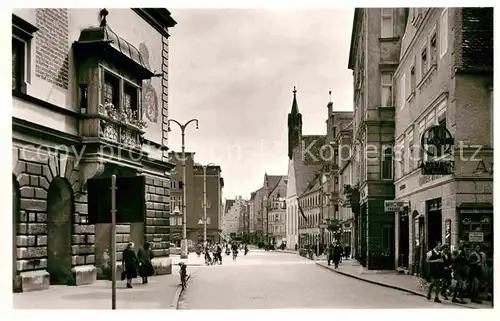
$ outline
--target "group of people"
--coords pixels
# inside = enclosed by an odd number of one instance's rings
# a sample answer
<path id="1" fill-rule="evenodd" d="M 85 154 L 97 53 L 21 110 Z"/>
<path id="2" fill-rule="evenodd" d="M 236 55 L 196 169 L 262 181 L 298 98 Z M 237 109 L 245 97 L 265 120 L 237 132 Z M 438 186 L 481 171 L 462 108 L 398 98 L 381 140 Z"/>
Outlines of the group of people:
<path id="1" fill-rule="evenodd" d="M 327 256 L 327 261 L 328 265 L 331 265 L 331 260 L 334 264 L 336 270 L 337 269 L 339 264 L 339 263 L 343 262 L 342 261 L 343 256 L 346 260 L 347 259 L 349 255 L 349 250 L 347 249 L 347 245 L 344 249 L 339 243 L 333 242 L 331 244 L 327 246 L 326 252 Z"/>
<path id="2" fill-rule="evenodd" d="M 433 289 L 435 293 L 434 301 L 440 303 L 439 294 L 446 300 L 448 300 L 448 290 L 452 284 L 452 280 L 456 279 L 456 284 L 453 290 L 452 302 L 465 304 L 464 297 L 468 295 L 473 303 L 481 303 L 479 296 L 479 291 L 480 285 L 485 283 L 488 274 L 486 264 L 486 254 L 482 252 L 480 246 L 476 245 L 473 250 L 467 253 L 464 242 L 460 241 L 458 248 L 451 253 L 449 245 L 441 245 L 441 242 L 437 242 L 432 250 L 427 253 L 426 260 L 429 266 L 429 272 L 430 284 L 427 295 L 427 299 L 431 301 Z"/>
<path id="3" fill-rule="evenodd" d="M 222 244 L 217 242 L 213 246 L 207 243 L 203 249 L 203 244 L 199 244 L 196 251 L 199 256 L 203 251 L 205 260 L 205 264 L 210 265 L 217 264 L 222 264 L 222 250 L 225 246 L 227 256 L 232 252 L 233 254 L 233 259 L 235 259 L 238 253 L 238 251 L 242 246 L 245 252 L 245 256 L 248 252 L 248 248 L 247 245 L 239 245 L 235 242 Z"/>
<path id="4" fill-rule="evenodd" d="M 132 280 L 138 277 L 138 274 L 142 279 L 142 283 L 144 284 L 148 283 L 148 277 L 153 276 L 155 272 L 154 268 L 151 261 L 153 257 L 152 252 L 150 248 L 150 243 L 145 241 L 142 249 L 141 247 L 136 253 L 133 242 L 129 242 L 124 250 L 122 254 L 122 280 L 126 279 L 127 283 L 126 284 L 127 288 L 132 288 Z"/>

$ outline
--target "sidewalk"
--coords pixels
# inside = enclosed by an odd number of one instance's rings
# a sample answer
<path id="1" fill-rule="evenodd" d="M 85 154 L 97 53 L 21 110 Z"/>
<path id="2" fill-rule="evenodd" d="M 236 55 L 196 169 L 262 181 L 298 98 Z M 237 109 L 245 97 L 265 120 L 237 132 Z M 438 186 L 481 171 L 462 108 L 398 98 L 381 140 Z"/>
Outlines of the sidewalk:
<path id="1" fill-rule="evenodd" d="M 51 285 L 48 290 L 13 294 L 13 305 L 14 309 L 111 309 L 111 281 L 103 280 L 98 280 L 90 285 L 77 286 Z M 133 279 L 133 289 L 126 289 L 126 281 L 117 280 L 116 299 L 116 309 L 170 309 L 175 308 L 180 292 L 179 266 L 173 265 L 172 270 L 172 274 L 166 275 L 155 276 L 148 278 L 148 284 L 142 284 L 141 278 Z M 200 268 L 192 267 L 188 269 L 188 274 L 192 274 Z"/>
<path id="2" fill-rule="evenodd" d="M 351 277 L 371 283 L 399 290 L 424 297 L 426 297 L 427 283 L 420 278 L 411 275 L 403 274 L 399 274 L 394 271 L 384 271 L 368 270 L 364 268 L 354 259 L 348 259 L 350 260 L 345 260 L 339 265 L 338 269 L 334 269 L 334 265 L 328 266 L 326 261 L 320 260 L 315 263 L 318 265 L 340 274 Z M 486 301 L 482 304 L 469 303 L 467 304 L 455 304 L 450 301 L 442 300 L 446 303 L 474 309 L 488 309 L 492 308 L 491 303 Z"/>

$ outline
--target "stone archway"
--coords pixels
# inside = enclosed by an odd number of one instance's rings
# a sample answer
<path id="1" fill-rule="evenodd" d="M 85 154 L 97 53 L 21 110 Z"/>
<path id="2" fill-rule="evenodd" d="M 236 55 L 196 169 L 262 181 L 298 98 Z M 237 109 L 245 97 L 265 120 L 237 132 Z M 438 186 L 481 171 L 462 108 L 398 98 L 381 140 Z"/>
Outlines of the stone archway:
<path id="1" fill-rule="evenodd" d="M 18 214 L 20 206 L 20 189 L 19 184 L 14 174 L 13 176 L 12 187 L 12 248 L 12 273 L 13 287 L 13 291 L 16 291 L 18 288 L 16 280 L 17 280 L 17 236 Z"/>
<path id="2" fill-rule="evenodd" d="M 47 197 L 47 270 L 50 275 L 50 284 L 67 284 L 71 283 L 72 254 L 71 249 L 72 239 L 71 241 L 74 206 L 73 190 L 65 178 L 55 177 L 50 184 Z"/>

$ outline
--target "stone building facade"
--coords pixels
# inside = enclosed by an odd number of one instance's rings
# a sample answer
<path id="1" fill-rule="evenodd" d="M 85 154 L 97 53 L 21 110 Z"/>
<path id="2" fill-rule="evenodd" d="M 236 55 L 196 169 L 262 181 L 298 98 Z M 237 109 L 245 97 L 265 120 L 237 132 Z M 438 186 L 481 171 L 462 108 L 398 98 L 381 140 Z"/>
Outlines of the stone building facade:
<path id="1" fill-rule="evenodd" d="M 162 147 L 167 146 L 168 88 L 168 29 L 176 24 L 167 9 L 76 9 L 26 8 L 12 10 L 12 59 L 13 139 L 12 143 L 13 225 L 12 269 L 14 291 L 27 291 L 45 289 L 51 284 L 89 284 L 98 278 L 106 278 L 110 275 L 109 234 L 110 224 L 89 224 L 88 199 L 100 195 L 88 195 L 87 183 L 90 178 L 117 176 L 145 176 L 146 188 L 144 199 L 146 209 L 143 222 L 117 225 L 117 260 L 121 261 L 121 253 L 129 240 L 141 245 L 146 240 L 151 242 L 155 258 L 153 262 L 159 273 L 171 273 L 171 266 L 168 258 L 170 170 L 173 166 L 168 162 Z"/>
<path id="2" fill-rule="evenodd" d="M 339 157 L 338 164 L 338 173 L 337 177 L 338 181 L 338 188 L 339 208 L 338 219 L 342 227 L 342 234 L 341 241 L 343 245 L 347 244 L 351 249 L 355 248 L 354 235 L 355 237 L 355 228 L 354 215 L 352 209 L 346 201 L 346 197 L 344 194 L 344 185 L 353 185 L 352 172 L 352 147 L 353 123 L 351 117 L 351 122 L 343 123 L 338 127 L 338 133 L 336 137 L 336 143 L 338 147 L 338 153 Z"/>
<path id="3" fill-rule="evenodd" d="M 359 193 L 359 209 L 357 215 L 358 247 L 357 252 L 360 263 L 369 269 L 392 269 L 395 255 L 394 242 L 394 217 L 384 212 L 384 200 L 394 200 L 394 187 L 392 173 L 386 164 L 391 163 L 392 147 L 394 140 L 394 106 L 392 90 L 392 75 L 398 66 L 402 36 L 404 32 L 405 9 L 401 8 L 355 8 L 348 68 L 354 72 L 354 93 L 353 152 L 354 157 L 353 168 L 354 184 L 353 189 Z"/>
<path id="4" fill-rule="evenodd" d="M 400 65 L 394 73 L 397 97 L 395 135 L 399 156 L 395 163 L 395 174 L 396 200 L 404 202 L 404 211 L 395 213 L 396 225 L 396 249 L 397 255 L 394 265 L 422 275 L 423 254 L 438 241 L 455 247 L 461 239 L 471 246 L 478 243 L 491 259 L 493 253 L 493 113 L 493 8 L 410 8 L 402 41 Z M 422 151 L 421 140 L 425 130 L 434 125 L 440 125 L 449 130 L 455 142 L 449 153 L 439 159 L 454 161 L 454 173 L 450 175 L 422 175 L 420 165 L 433 159 Z"/>
<path id="5" fill-rule="evenodd" d="M 183 179 L 182 160 L 182 154 L 178 152 L 170 152 L 169 157 L 171 163 L 175 165 L 175 169 L 172 175 L 171 203 L 172 219 L 171 227 L 172 231 L 172 240 L 175 245 L 179 247 L 182 237 L 182 216 L 184 197 L 183 190 L 186 189 L 186 198 L 185 203 L 187 223 L 186 227 L 187 237 L 190 243 L 197 243 L 203 240 L 203 224 L 200 224 L 204 216 L 203 198 L 204 188 L 204 175 L 203 166 L 194 161 L 195 152 L 185 152 L 186 179 Z M 222 193 L 224 181 L 221 175 L 221 167 L 217 165 L 213 165 L 206 168 L 206 185 L 207 208 L 207 240 L 214 242 L 219 240 L 219 233 L 221 230 L 221 215 L 222 211 L 221 204 Z M 179 211 L 174 213 L 174 208 Z"/>

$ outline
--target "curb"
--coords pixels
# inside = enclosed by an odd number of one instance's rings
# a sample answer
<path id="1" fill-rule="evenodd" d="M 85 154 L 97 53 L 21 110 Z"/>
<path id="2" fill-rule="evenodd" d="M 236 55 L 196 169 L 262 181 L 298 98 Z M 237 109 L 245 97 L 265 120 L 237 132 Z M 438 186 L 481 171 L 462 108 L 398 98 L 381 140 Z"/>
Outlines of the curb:
<path id="1" fill-rule="evenodd" d="M 182 286 L 183 285 L 179 284 L 176 291 L 174 295 L 173 301 L 171 307 L 171 309 L 173 309 L 177 310 L 180 299 L 181 296 L 183 292 Z M 191 273 L 187 275 L 186 282 L 190 279 L 191 275 Z"/>
<path id="2" fill-rule="evenodd" d="M 385 287 L 390 288 L 408 293 L 426 298 L 426 295 L 420 292 L 415 291 L 411 290 L 405 288 L 392 285 L 367 279 L 360 277 L 344 272 L 329 268 L 328 267 L 318 263 L 319 262 L 315 262 L 315 264 L 330 271 L 349 277 L 363 281 L 369 283 Z M 475 307 L 450 302 L 450 304 L 471 309 L 480 309 Z"/>

